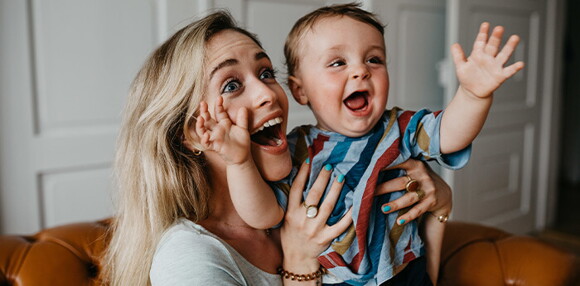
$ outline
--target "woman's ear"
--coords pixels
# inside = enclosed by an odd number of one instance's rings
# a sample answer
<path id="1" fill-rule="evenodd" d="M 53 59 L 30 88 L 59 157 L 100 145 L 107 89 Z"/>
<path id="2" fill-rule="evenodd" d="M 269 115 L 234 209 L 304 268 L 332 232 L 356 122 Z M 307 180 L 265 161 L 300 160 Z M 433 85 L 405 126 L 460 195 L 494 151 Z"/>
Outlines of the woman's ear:
<path id="1" fill-rule="evenodd" d="M 308 103 L 308 99 L 304 92 L 304 90 L 302 87 L 302 80 L 294 76 L 289 76 L 288 81 L 289 88 L 292 94 L 292 95 L 296 101 L 297 102 L 302 105 L 307 105 Z"/>

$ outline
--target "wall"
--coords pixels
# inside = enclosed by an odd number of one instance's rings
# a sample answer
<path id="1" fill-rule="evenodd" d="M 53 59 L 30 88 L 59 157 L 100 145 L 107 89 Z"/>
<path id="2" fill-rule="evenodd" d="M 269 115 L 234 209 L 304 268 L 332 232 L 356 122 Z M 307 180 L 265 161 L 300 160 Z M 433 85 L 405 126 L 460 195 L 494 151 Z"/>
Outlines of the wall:
<path id="1" fill-rule="evenodd" d="M 563 110 L 563 128 L 561 175 L 566 182 L 577 185 L 580 185 L 580 111 L 580 71 L 580 17 L 580 2 L 573 0 L 567 0 L 567 24 L 565 54 L 564 62 L 565 68 L 564 87 Z"/>

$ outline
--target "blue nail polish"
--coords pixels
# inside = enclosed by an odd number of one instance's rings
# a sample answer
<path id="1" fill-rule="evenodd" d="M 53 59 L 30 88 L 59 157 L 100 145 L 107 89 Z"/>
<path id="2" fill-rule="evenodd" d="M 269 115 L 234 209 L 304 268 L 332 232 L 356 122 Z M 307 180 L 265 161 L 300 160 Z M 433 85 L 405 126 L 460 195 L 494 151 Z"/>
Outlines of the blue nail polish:
<path id="1" fill-rule="evenodd" d="M 324 169 L 328 171 L 332 170 L 332 166 L 330 164 L 326 164 L 324 168 L 326 168 Z"/>
<path id="2" fill-rule="evenodd" d="M 310 158 L 306 158 L 305 162 L 306 164 L 310 164 Z"/>
<path id="3" fill-rule="evenodd" d="M 405 220 L 404 219 L 400 219 L 399 222 L 400 226 L 401 225 L 405 223 Z"/>
<path id="4" fill-rule="evenodd" d="M 387 212 L 391 210 L 391 207 L 388 205 L 386 205 L 382 207 L 382 211 L 386 213 Z"/>
<path id="5" fill-rule="evenodd" d="M 341 174 L 337 177 L 337 181 L 340 183 L 342 183 L 344 181 L 345 177 L 345 176 Z"/>

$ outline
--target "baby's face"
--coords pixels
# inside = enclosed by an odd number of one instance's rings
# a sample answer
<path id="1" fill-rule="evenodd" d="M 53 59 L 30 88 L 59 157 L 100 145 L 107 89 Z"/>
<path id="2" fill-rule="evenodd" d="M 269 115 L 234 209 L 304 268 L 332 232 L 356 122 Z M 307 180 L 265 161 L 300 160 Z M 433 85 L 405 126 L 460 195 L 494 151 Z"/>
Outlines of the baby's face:
<path id="1" fill-rule="evenodd" d="M 384 38 L 375 27 L 348 17 L 331 17 L 320 21 L 307 33 L 302 41 L 303 45 L 299 51 L 299 67 L 295 74 L 296 81 L 301 88 L 291 88 L 295 99 L 302 104 L 309 104 L 317 120 L 317 126 L 322 129 L 337 132 L 350 137 L 358 137 L 366 134 L 374 127 L 384 112 L 388 96 L 389 81 L 386 62 Z"/>

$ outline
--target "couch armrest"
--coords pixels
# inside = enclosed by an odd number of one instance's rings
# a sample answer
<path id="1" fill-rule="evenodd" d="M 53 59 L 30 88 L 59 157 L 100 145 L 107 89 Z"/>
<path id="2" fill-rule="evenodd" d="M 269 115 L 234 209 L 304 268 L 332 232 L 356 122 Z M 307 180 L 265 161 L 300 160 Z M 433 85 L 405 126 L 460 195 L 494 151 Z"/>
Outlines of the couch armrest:
<path id="1" fill-rule="evenodd" d="M 97 276 L 100 268 L 100 259 L 108 241 L 106 230 L 110 222 L 109 219 L 97 222 L 70 224 L 43 230 L 32 236 L 19 236 L 11 235 L 0 236 L 0 285 L 98 285 Z"/>
<path id="2" fill-rule="evenodd" d="M 456 222 L 449 222 L 446 229 L 442 252 L 439 285 L 469 285 L 473 286 L 486 285 L 580 285 L 580 263 L 578 257 L 571 253 L 532 237 L 515 235 L 493 228 L 475 224 Z"/>

